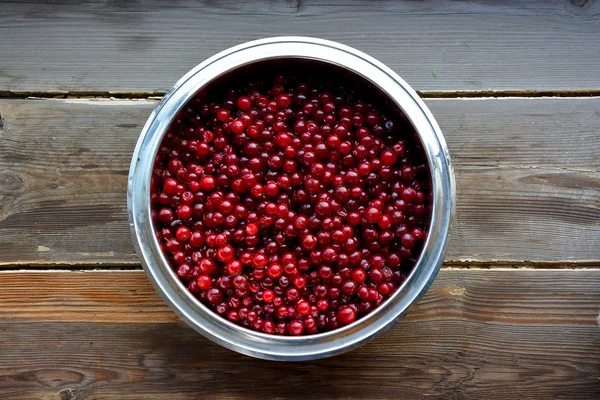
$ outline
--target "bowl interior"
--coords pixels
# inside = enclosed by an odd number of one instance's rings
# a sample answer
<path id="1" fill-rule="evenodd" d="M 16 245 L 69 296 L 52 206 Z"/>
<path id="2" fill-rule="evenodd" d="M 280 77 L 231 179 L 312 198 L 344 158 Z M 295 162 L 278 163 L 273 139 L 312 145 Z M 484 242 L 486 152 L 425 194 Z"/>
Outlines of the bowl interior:
<path id="1" fill-rule="evenodd" d="M 189 119 L 187 110 L 194 109 L 213 102 L 220 104 L 224 101 L 228 89 L 245 89 L 248 82 L 265 82 L 265 86 L 255 88 L 259 90 L 272 85 L 273 78 L 281 74 L 289 81 L 298 83 L 302 82 L 321 87 L 325 90 L 337 91 L 341 88 L 356 93 L 356 98 L 373 105 L 384 114 L 390 116 L 394 122 L 393 135 L 406 141 L 408 150 L 406 155 L 412 158 L 413 163 L 425 165 L 427 170 L 424 174 L 428 177 L 426 191 L 432 186 L 428 159 L 421 140 L 414 126 L 399 105 L 395 102 L 381 89 L 364 77 L 343 67 L 318 60 L 285 58 L 273 58 L 247 64 L 224 73 L 201 88 L 186 102 L 182 105 L 171 123 L 182 123 L 189 126 L 194 124 Z M 413 260 L 404 260 L 401 266 L 403 272 L 409 279 L 415 268 L 422 249 L 421 248 Z M 425 233 L 429 232 L 431 221 L 431 204 L 426 199 Z M 176 137 L 166 130 L 160 147 L 169 148 Z M 254 335 L 263 335 L 270 339 L 274 336 L 250 330 L 238 325 L 230 324 L 236 329 L 244 330 Z M 315 334 L 288 338 L 295 340 L 322 335 L 327 335 L 329 331 Z M 172 269 L 170 274 L 183 290 L 188 292 Z M 191 295 L 196 305 L 213 313 L 194 296 Z M 365 315 L 346 327 L 340 327 L 336 331 L 357 325 Z M 400 293 L 398 289 L 386 302 Z M 151 230 L 156 234 L 154 223 Z M 155 186 L 154 181 L 150 186 Z"/>

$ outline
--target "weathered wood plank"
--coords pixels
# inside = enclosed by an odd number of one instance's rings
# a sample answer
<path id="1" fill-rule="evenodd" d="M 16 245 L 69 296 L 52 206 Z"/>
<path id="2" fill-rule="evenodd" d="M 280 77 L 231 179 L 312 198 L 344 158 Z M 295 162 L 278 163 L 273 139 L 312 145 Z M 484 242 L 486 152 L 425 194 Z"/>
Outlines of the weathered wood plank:
<path id="1" fill-rule="evenodd" d="M 60 397 L 74 399 L 144 399 L 158 396 L 181 399 L 199 396 L 203 398 L 388 398 L 440 398 L 473 399 L 502 397 L 506 399 L 545 398 L 597 398 L 600 394 L 600 332 L 594 322 L 600 307 L 600 270 L 443 270 L 428 293 L 411 311 L 406 319 L 381 338 L 352 352 L 322 361 L 286 364 L 256 360 L 225 350 L 203 338 L 175 318 L 153 291 L 142 271 L 98 272 L 0 272 L 0 312 L 4 317 L 0 323 L 0 392 L 4 399 L 54 399 Z"/>
<path id="2" fill-rule="evenodd" d="M 505 261 L 600 261 L 600 195 L 600 137 L 596 129 L 600 124 L 600 98 L 580 99 L 486 99 L 472 100 L 450 99 L 427 101 L 443 129 L 455 161 L 458 189 L 458 201 L 455 226 L 451 239 L 448 260 Z M 141 127 L 155 103 L 147 101 L 1 100 L 0 161 L 0 265 L 98 264 L 115 264 L 138 263 L 131 244 L 126 213 L 126 180 L 131 154 Z"/>
<path id="3" fill-rule="evenodd" d="M 180 1 L 176 4 L 146 0 L 133 3 L 67 0 L 59 2 L 13 1 L 0 4 L 0 27 L 3 39 L 0 43 L 0 90 L 130 91 L 166 91 L 188 70 L 206 58 L 230 46 L 258 38 L 291 34 L 321 37 L 342 42 L 367 52 L 390 66 L 418 90 L 571 90 L 600 89 L 600 3 L 593 1 L 560 0 L 545 2 L 515 1 L 503 4 L 490 0 L 476 2 L 452 1 L 403 2 L 355 0 L 338 3 L 319 0 L 267 1 Z"/>

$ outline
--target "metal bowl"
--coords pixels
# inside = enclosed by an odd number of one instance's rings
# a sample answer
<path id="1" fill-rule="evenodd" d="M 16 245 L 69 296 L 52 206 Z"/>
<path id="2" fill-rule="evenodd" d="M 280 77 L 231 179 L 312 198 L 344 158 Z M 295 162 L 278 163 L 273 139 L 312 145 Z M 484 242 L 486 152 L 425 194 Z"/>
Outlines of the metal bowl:
<path id="1" fill-rule="evenodd" d="M 259 358 L 287 361 L 318 359 L 348 351 L 383 333 L 404 316 L 408 307 L 428 290 L 442 263 L 453 213 L 455 198 L 454 176 L 447 147 L 439 127 L 428 108 L 409 85 L 390 69 L 375 59 L 355 49 L 335 42 L 305 37 L 276 37 L 249 42 L 230 48 L 204 61 L 181 78 L 162 100 L 151 114 L 142 131 L 133 155 L 128 180 L 128 210 L 131 230 L 136 251 L 150 280 L 169 306 L 189 325 L 204 336 L 232 350 Z M 275 59 L 296 60 L 313 60 L 337 66 L 364 79 L 379 89 L 406 114 L 419 136 L 426 154 L 431 174 L 432 190 L 432 209 L 428 236 L 414 269 L 396 293 L 374 311 L 351 324 L 333 331 L 300 337 L 282 337 L 252 331 L 236 325 L 219 316 L 198 301 L 178 279 L 161 250 L 155 234 L 151 217 L 150 184 L 152 169 L 161 140 L 175 115 L 199 90 L 220 77 L 241 67 L 262 61 Z"/>

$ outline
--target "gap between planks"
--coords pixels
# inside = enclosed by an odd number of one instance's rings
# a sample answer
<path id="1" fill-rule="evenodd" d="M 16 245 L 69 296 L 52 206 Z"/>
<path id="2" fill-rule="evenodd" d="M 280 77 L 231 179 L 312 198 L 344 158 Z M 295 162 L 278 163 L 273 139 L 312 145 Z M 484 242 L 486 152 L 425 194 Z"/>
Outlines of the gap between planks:
<path id="1" fill-rule="evenodd" d="M 573 97 L 600 97 L 600 89 L 590 89 L 586 90 L 501 90 L 497 91 L 493 90 L 473 91 L 468 90 L 462 91 L 417 91 L 418 95 L 423 98 L 522 98 Z M 123 92 L 101 91 L 24 91 L 0 90 L 0 99 L 31 99 L 35 98 L 48 99 L 89 98 L 124 99 L 139 99 L 160 100 L 165 94 L 165 92 Z"/>
<path id="2" fill-rule="evenodd" d="M 481 270 L 510 271 L 514 270 L 535 271 L 580 270 L 590 271 L 591 270 L 600 270 L 600 260 L 595 261 L 557 262 L 532 262 L 528 261 L 516 262 L 455 261 L 444 263 L 441 269 L 450 271 L 455 270 Z M 8 272 L 91 272 L 132 271 L 142 271 L 143 269 L 139 263 L 116 263 L 112 264 L 106 263 L 93 263 L 87 264 L 78 262 L 76 263 L 12 263 L 0 264 L 0 274 Z"/>

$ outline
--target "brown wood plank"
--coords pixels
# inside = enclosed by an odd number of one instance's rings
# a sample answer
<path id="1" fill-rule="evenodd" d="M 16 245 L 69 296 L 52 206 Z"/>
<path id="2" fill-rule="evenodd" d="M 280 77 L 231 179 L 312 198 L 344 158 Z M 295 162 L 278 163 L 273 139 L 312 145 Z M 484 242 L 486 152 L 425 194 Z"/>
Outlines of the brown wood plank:
<path id="1" fill-rule="evenodd" d="M 265 1 L 180 1 L 176 4 L 146 0 L 133 3 L 64 0 L 59 2 L 29 1 L 13 1 L 0 4 L 0 24 L 3 39 L 0 43 L 0 91 L 38 91 L 42 90 L 147 92 L 166 91 L 188 70 L 206 58 L 228 47 L 257 38 L 290 34 L 320 37 L 339 41 L 367 52 L 390 66 L 418 90 L 431 91 L 462 90 L 571 90 L 600 89 L 600 5 L 597 1 L 573 0 L 534 2 L 524 0 L 500 3 L 492 0 L 410 2 L 354 0 L 340 3 L 315 0 Z"/>
<path id="2" fill-rule="evenodd" d="M 0 312 L 4 317 L 0 323 L 0 391 L 3 399 L 144 399 L 158 397 L 185 399 L 192 397 L 219 398 L 384 398 L 402 399 L 427 398 L 478 399 L 598 398 L 600 394 L 600 331 L 595 321 L 600 305 L 600 270 L 443 270 L 428 293 L 411 311 L 406 319 L 382 337 L 354 351 L 326 360 L 287 364 L 257 360 L 228 351 L 208 341 L 176 319 L 153 290 L 142 271 L 96 272 L 0 272 Z"/>
<path id="3" fill-rule="evenodd" d="M 465 260 L 518 262 L 527 260 L 544 262 L 600 260 L 600 250 L 598 246 L 600 219 L 600 137 L 597 132 L 600 121 L 600 98 L 546 99 L 444 99 L 427 101 L 444 132 L 455 162 L 458 190 L 457 211 L 447 261 Z M 0 134 L 0 266 L 24 265 L 89 264 L 119 265 L 138 262 L 131 244 L 126 213 L 126 183 L 131 154 L 141 127 L 155 103 L 150 101 L 36 100 L 0 100 L 0 113 L 3 122 Z"/>

